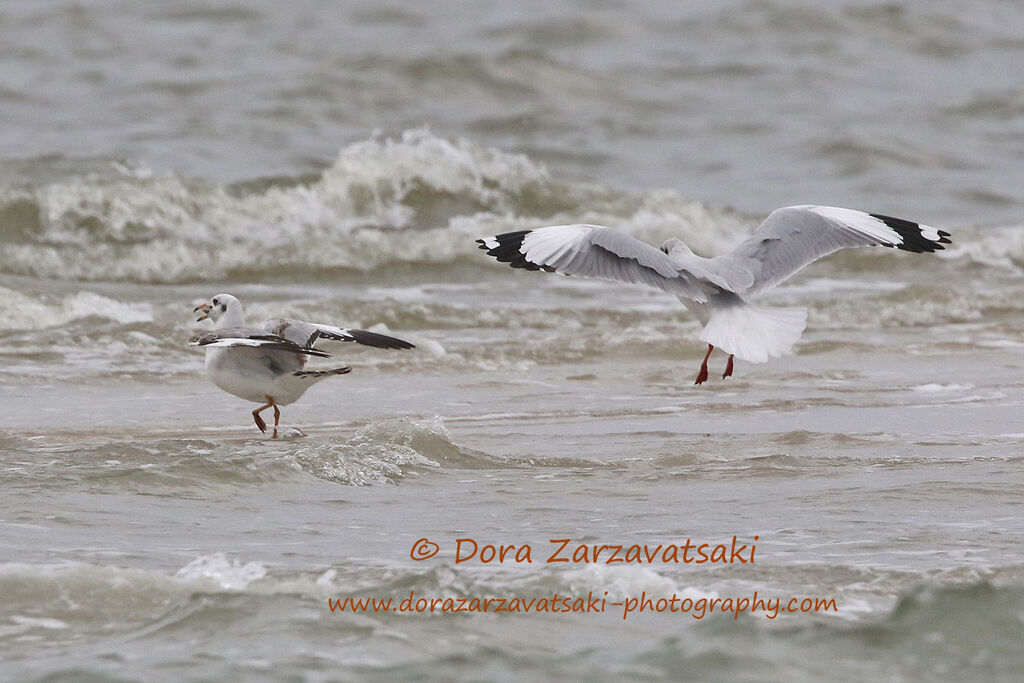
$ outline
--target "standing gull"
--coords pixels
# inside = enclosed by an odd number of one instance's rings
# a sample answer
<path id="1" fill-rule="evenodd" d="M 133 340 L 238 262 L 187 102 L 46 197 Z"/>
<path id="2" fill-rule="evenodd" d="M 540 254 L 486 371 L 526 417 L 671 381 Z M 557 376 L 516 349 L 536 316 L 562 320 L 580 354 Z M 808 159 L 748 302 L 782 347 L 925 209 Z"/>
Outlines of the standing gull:
<path id="1" fill-rule="evenodd" d="M 234 296 L 219 293 L 209 301 L 195 307 L 196 322 L 209 319 L 214 323 L 213 331 L 193 337 L 189 344 L 206 348 L 205 367 L 212 381 L 222 390 L 252 402 L 263 404 L 252 412 L 255 423 L 263 433 L 268 428 L 260 413 L 271 406 L 274 411 L 273 437 L 277 438 L 280 415 L 279 405 L 287 405 L 299 399 L 309 387 L 330 376 L 348 374 L 352 367 L 344 366 L 328 370 L 310 371 L 304 369 L 309 356 L 327 358 L 331 355 L 313 347 L 318 339 L 358 343 L 382 349 L 409 349 L 415 346 L 403 340 L 373 332 L 284 319 L 268 319 L 259 327 L 245 327 L 241 303 Z"/>
<path id="2" fill-rule="evenodd" d="M 709 345 L 694 384 L 708 380 L 708 359 L 716 346 L 730 355 L 722 379 L 732 375 L 734 356 L 757 364 L 790 352 L 806 326 L 806 308 L 771 308 L 749 304 L 746 297 L 766 292 L 817 259 L 846 247 L 881 246 L 919 253 L 943 250 L 950 233 L 906 220 L 837 207 L 803 205 L 780 208 L 772 212 L 753 234 L 729 253 L 708 259 L 695 254 L 678 239 L 668 239 L 659 249 L 613 229 L 595 225 L 563 225 L 511 232 L 476 240 L 485 253 L 513 267 L 654 286 L 677 296 L 702 325 L 701 339 Z"/>

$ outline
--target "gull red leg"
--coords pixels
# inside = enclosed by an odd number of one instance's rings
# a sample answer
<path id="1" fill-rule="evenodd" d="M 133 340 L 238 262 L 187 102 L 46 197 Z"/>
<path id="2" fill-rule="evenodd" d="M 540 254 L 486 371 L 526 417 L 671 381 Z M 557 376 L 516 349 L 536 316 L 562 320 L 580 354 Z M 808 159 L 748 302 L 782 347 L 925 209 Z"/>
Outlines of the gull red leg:
<path id="1" fill-rule="evenodd" d="M 252 411 L 252 414 L 256 425 L 264 434 L 266 431 L 267 425 L 259 413 L 268 408 L 274 405 L 272 400 L 267 397 L 269 401 L 268 403 Z"/>
<path id="2" fill-rule="evenodd" d="M 722 377 L 724 379 L 731 376 L 733 374 L 734 362 L 734 355 L 730 354 L 728 358 L 727 365 Z"/>
<path id="3" fill-rule="evenodd" d="M 275 422 L 274 420 L 273 438 L 277 438 L 280 415 L 280 411 L 277 405 L 273 401 L 271 398 L 270 400 L 273 406 L 274 412 Z"/>
<path id="4" fill-rule="evenodd" d="M 713 345 L 709 344 L 707 352 L 704 358 L 697 377 L 695 381 L 695 385 L 699 385 L 708 380 L 709 373 L 707 365 L 708 364 L 708 360 L 714 348 Z"/>

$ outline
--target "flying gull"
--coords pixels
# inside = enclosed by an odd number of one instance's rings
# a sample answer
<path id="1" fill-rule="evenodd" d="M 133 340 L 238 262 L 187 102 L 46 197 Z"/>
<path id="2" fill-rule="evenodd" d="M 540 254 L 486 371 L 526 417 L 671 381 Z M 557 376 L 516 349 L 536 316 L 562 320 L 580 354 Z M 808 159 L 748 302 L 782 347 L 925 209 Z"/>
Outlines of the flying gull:
<path id="1" fill-rule="evenodd" d="M 209 301 L 195 307 L 196 322 L 209 319 L 215 324 L 212 331 L 193 337 L 189 344 L 206 348 L 205 367 L 213 383 L 223 390 L 246 400 L 263 404 L 252 412 L 256 426 L 264 433 L 268 427 L 259 413 L 272 406 L 274 412 L 273 438 L 277 438 L 280 415 L 279 405 L 287 405 L 299 399 L 309 387 L 330 376 L 348 374 L 352 367 L 344 366 L 326 370 L 304 370 L 307 360 L 311 356 L 327 358 L 331 355 L 313 347 L 319 339 L 357 343 L 384 349 L 409 349 L 415 346 L 403 340 L 373 332 L 277 318 L 266 320 L 261 327 L 245 327 L 242 306 L 237 298 L 228 294 L 218 294 Z"/>
<path id="2" fill-rule="evenodd" d="M 727 254 L 707 259 L 695 254 L 678 239 L 668 239 L 659 249 L 611 228 L 594 225 L 560 225 L 505 233 L 476 240 L 488 255 L 513 267 L 654 286 L 677 296 L 702 325 L 701 339 L 709 345 L 694 384 L 708 380 L 708 359 L 716 346 L 729 354 L 723 379 L 732 375 L 734 356 L 757 364 L 790 352 L 806 326 L 807 310 L 803 308 L 762 307 L 748 303 L 747 298 L 769 290 L 815 260 L 846 247 L 882 246 L 918 253 L 941 251 L 950 241 L 948 232 L 899 218 L 836 207 L 805 205 L 780 208 L 772 212 L 752 235 Z"/>

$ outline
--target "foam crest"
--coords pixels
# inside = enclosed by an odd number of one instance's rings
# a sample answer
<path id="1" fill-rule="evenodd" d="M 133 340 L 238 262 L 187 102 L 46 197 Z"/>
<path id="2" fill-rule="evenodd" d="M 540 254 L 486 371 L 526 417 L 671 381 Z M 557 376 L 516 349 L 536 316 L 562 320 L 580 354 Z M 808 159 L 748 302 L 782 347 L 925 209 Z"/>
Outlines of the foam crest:
<path id="1" fill-rule="evenodd" d="M 375 215 L 381 224 L 404 225 L 409 220 L 410 196 L 424 191 L 453 198 L 460 197 L 481 209 L 499 213 L 515 209 L 519 195 L 531 188 L 539 188 L 552 182 L 548 172 L 524 156 L 478 146 L 463 139 L 452 141 L 436 137 L 423 128 L 405 132 L 400 140 L 372 140 L 356 144 L 342 150 L 336 163 L 324 173 L 319 185 L 324 196 L 343 213 L 354 215 Z M 407 210 L 389 214 L 385 207 L 405 206 Z"/>
<path id="2" fill-rule="evenodd" d="M 344 443 L 330 442 L 300 445 L 293 455 L 295 461 L 302 469 L 316 477 L 343 484 L 357 486 L 396 483 L 408 475 L 412 468 L 439 468 L 444 461 L 463 457 L 454 444 L 440 417 L 435 417 L 429 420 L 416 420 L 408 418 L 398 418 L 373 422 L 359 430 L 354 436 Z"/>
<path id="3" fill-rule="evenodd" d="M 254 561 L 243 564 L 237 559 L 231 560 L 223 553 L 216 553 L 211 555 L 201 556 L 190 562 L 174 574 L 175 578 L 189 581 L 210 582 L 225 590 L 244 590 L 253 582 L 263 578 L 267 575 L 267 571 L 262 563 Z"/>
<path id="4" fill-rule="evenodd" d="M 395 139 L 371 139 L 342 149 L 336 161 L 318 177 L 254 181 L 228 187 L 117 164 L 79 176 L 64 176 L 30 185 L 0 187 L 0 237 L 8 243 L 0 256 L 0 273 L 69 279 L 168 282 L 221 279 L 257 273 L 297 277 L 324 270 L 372 270 L 388 264 L 450 264 L 461 259 L 480 263 L 473 240 L 481 235 L 519 228 L 583 220 L 613 225 L 656 243 L 673 234 L 687 235 L 695 249 L 712 253 L 739 240 L 750 221 L 715 212 L 666 191 L 637 194 L 589 185 L 559 182 L 530 158 L 460 140 L 442 139 L 425 130 L 412 130 Z"/>
<path id="5" fill-rule="evenodd" d="M 34 296 L 0 286 L 0 330 L 38 330 L 92 317 L 113 321 L 124 324 L 152 322 L 154 318 L 152 305 L 147 303 L 125 303 L 91 292 L 80 292 L 62 297 Z"/>
<path id="6" fill-rule="evenodd" d="M 663 596 L 677 595 L 681 598 L 698 599 L 702 597 L 718 597 L 716 592 L 704 592 L 692 587 L 681 587 L 673 580 L 648 567 L 642 567 L 591 565 L 583 568 L 565 571 L 561 577 L 569 590 L 576 594 L 586 594 L 588 590 L 597 593 L 607 591 L 607 597 L 611 600 L 622 600 L 644 594 Z"/>
<path id="7" fill-rule="evenodd" d="M 1016 225 L 968 231 L 959 241 L 954 234 L 954 243 L 951 248 L 947 248 L 949 257 L 963 260 L 980 265 L 1012 272 L 1016 274 L 1024 270 L 1024 225 Z"/>

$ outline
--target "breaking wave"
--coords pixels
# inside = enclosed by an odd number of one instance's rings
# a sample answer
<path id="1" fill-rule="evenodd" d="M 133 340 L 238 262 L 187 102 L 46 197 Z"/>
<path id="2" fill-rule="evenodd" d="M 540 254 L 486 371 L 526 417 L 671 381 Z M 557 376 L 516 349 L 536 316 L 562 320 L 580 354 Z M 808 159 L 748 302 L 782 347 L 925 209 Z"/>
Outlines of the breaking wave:
<path id="1" fill-rule="evenodd" d="M 372 421 L 345 438 L 331 437 L 277 441 L 251 440 L 158 439 L 154 441 L 126 440 L 55 446 L 44 440 L 30 440 L 0 431 L 1 484 L 14 488 L 32 488 L 46 481 L 60 480 L 64 484 L 92 491 L 131 490 L 157 495 L 193 495 L 198 491 L 242 487 L 270 482 L 301 481 L 313 477 L 348 486 L 397 484 L 408 477 L 445 468 L 472 469 L 513 466 L 483 453 L 457 446 L 440 416 L 427 419 L 395 418 Z"/>
<path id="2" fill-rule="evenodd" d="M 163 283 L 240 277 L 257 270 L 262 276 L 298 271 L 371 270 L 387 264 L 447 264 L 476 255 L 475 237 L 522 226 L 580 220 L 614 224 L 655 242 L 674 233 L 690 235 L 695 249 L 713 251 L 734 240 L 750 226 L 740 217 L 710 210 L 666 190 L 637 194 L 555 180 L 543 166 L 526 157 L 459 140 L 449 141 L 421 129 L 406 132 L 400 139 L 372 139 L 343 148 L 336 161 L 319 175 L 255 180 L 229 185 L 212 184 L 115 162 L 90 165 L 88 172 L 29 184 L 0 186 L 0 238 L 7 246 L 0 254 L 0 273 L 86 280 L 112 280 Z"/>

